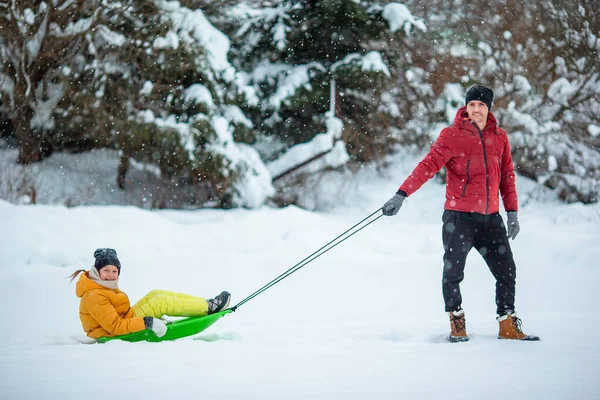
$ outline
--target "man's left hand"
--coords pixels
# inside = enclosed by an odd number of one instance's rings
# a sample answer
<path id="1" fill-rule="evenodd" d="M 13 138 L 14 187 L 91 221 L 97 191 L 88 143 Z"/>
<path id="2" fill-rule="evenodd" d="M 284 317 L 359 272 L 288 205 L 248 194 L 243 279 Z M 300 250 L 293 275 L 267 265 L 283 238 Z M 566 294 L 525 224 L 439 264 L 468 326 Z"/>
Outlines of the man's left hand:
<path id="1" fill-rule="evenodd" d="M 515 239 L 520 230 L 520 224 L 519 226 L 517 211 L 510 211 L 508 212 L 507 213 L 507 235 L 509 239 Z"/>

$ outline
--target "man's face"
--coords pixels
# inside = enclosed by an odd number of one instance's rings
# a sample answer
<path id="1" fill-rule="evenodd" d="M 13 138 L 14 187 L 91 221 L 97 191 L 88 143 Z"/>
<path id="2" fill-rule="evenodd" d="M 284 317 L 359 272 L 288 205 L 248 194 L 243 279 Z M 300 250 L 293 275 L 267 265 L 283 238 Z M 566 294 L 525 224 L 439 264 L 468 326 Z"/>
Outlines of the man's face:
<path id="1" fill-rule="evenodd" d="M 484 127 L 487 120 L 488 113 L 489 111 L 487 105 L 481 101 L 475 100 L 471 100 L 467 105 L 467 111 L 469 118 L 479 126 L 483 125 Z"/>

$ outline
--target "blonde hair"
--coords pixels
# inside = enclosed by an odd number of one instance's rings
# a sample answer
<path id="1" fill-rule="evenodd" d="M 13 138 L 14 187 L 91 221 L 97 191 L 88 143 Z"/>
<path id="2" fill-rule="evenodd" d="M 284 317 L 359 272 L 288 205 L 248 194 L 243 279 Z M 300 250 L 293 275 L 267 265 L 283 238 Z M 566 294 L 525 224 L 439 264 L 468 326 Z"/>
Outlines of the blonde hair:
<path id="1" fill-rule="evenodd" d="M 66 278 L 66 279 L 70 279 L 70 282 L 73 282 L 78 275 L 83 272 L 85 272 L 85 270 L 83 269 L 81 269 L 74 272 L 74 273 L 67 277 Z"/>

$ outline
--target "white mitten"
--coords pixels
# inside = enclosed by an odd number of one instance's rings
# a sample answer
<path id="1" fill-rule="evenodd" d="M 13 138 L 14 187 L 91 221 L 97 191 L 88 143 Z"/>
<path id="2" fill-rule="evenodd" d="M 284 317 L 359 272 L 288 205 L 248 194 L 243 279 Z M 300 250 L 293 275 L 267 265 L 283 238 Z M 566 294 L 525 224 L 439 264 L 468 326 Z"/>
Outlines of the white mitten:
<path id="1" fill-rule="evenodd" d="M 152 325 L 150 328 L 159 338 L 165 335 L 167 331 L 167 325 L 161 319 L 153 318 L 152 321 Z"/>

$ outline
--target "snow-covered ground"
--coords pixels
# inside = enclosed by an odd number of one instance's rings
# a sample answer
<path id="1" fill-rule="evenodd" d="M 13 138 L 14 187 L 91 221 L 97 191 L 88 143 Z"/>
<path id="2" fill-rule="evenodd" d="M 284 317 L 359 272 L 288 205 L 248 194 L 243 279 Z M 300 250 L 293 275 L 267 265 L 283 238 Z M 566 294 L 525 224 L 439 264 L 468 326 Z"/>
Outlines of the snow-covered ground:
<path id="1" fill-rule="evenodd" d="M 234 304 L 378 208 L 393 194 L 416 159 L 398 161 L 386 177 L 362 170 L 351 185 L 320 183 L 330 188 L 334 210 L 315 214 L 298 208 L 245 210 L 151 211 L 122 206 L 92 206 L 71 208 L 55 205 L 16 205 L 0 200 L 0 302 L 3 312 L 0 334 L 0 399 L 163 399 L 174 398 L 249 399 L 402 399 L 600 399 L 600 314 L 597 307 L 600 284 L 600 206 L 566 205 L 554 203 L 521 178 L 518 182 L 523 206 L 520 212 L 521 232 L 512 245 L 518 267 L 517 306 L 525 332 L 541 336 L 541 342 L 512 342 L 496 340 L 494 280 L 476 251 L 470 255 L 462 290 L 471 342 L 452 344 L 443 341 L 449 330 L 441 293 L 441 219 L 444 187 L 431 181 L 407 201 L 397 217 L 383 218 L 229 315 L 198 336 L 173 342 L 84 344 L 74 284 L 64 278 L 75 270 L 90 267 L 96 247 L 115 247 L 123 264 L 120 285 L 134 303 L 151 289 L 166 289 L 210 297 L 225 289 L 231 291 Z"/>

